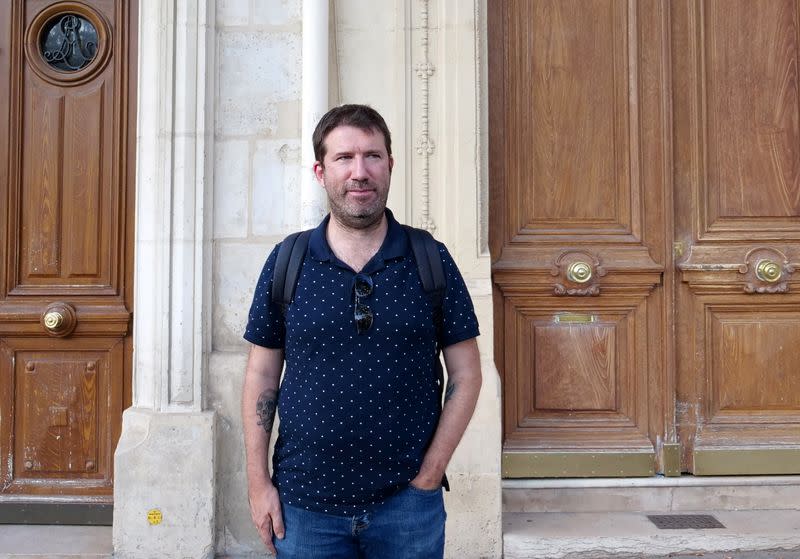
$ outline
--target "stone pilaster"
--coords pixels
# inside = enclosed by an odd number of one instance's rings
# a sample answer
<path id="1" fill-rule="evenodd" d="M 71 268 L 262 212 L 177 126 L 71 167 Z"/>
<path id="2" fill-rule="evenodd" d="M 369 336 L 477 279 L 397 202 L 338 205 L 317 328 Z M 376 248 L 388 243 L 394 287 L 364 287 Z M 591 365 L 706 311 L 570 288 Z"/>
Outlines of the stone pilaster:
<path id="1" fill-rule="evenodd" d="M 208 357 L 211 275 L 210 244 L 213 147 L 214 0 L 139 1 L 139 47 L 135 261 L 133 407 L 124 412 L 122 435 L 115 454 L 114 552 L 116 557 L 213 557 L 215 526 L 215 415 L 204 410 L 204 383 Z"/>

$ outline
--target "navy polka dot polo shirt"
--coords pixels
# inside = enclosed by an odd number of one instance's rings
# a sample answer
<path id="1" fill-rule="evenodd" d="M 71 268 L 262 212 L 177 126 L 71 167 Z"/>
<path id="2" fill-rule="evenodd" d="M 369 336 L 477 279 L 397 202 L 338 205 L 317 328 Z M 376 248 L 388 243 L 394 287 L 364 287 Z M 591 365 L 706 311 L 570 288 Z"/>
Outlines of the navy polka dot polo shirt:
<path id="1" fill-rule="evenodd" d="M 348 516 L 366 512 L 406 485 L 418 473 L 425 451 L 438 424 L 439 408 L 434 361 L 436 354 L 436 332 L 429 296 L 424 293 L 406 232 L 387 209 L 388 231 L 382 246 L 360 273 L 371 276 L 374 290 L 360 302 L 369 306 L 374 318 L 370 328 L 359 334 L 354 315 L 354 286 L 356 273 L 332 253 L 326 239 L 327 218 L 313 231 L 293 302 L 287 309 L 285 320 L 279 308 L 270 301 L 271 283 L 278 247 L 268 257 L 256 289 L 244 338 L 252 343 L 271 348 L 285 348 L 286 366 L 278 397 L 279 432 L 273 460 L 273 480 L 286 504 L 310 510 Z M 448 282 L 443 304 L 442 347 L 478 336 L 478 323 L 464 281 L 446 247 L 438 243 Z"/>

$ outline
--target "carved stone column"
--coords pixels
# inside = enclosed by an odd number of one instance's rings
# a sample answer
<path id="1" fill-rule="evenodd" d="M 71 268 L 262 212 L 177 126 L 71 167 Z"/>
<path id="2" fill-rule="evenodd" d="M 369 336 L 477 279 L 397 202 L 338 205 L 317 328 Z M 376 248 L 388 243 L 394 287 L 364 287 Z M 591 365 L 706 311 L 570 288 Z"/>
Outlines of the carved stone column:
<path id="1" fill-rule="evenodd" d="M 210 242 L 211 236 L 210 210 L 213 152 L 214 0 L 190 1 L 140 0 L 136 202 L 133 406 L 124 412 L 122 434 L 115 455 L 114 557 L 213 557 L 215 526 L 215 459 L 214 452 L 215 424 L 213 412 L 204 411 L 204 378 L 208 355 L 211 276 Z"/>

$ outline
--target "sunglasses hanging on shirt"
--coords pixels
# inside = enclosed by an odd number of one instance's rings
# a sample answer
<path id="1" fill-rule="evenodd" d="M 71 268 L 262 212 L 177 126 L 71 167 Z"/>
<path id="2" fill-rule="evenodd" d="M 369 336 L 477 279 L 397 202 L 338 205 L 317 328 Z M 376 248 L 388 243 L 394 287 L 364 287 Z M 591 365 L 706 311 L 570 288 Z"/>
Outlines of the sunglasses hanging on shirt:
<path id="1" fill-rule="evenodd" d="M 373 312 L 363 300 L 371 296 L 373 289 L 373 282 L 372 277 L 364 274 L 357 274 L 354 283 L 355 304 L 354 315 L 358 333 L 361 334 L 367 331 L 372 326 L 373 320 Z"/>

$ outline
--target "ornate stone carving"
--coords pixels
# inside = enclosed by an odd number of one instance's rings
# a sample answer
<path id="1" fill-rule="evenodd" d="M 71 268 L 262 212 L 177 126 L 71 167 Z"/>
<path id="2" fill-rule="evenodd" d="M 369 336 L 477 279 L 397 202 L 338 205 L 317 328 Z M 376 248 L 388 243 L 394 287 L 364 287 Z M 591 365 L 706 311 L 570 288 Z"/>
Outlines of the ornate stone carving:
<path id="1" fill-rule="evenodd" d="M 421 133 L 416 143 L 416 151 L 422 158 L 421 195 L 422 208 L 419 223 L 420 227 L 432 232 L 437 228 L 430 216 L 429 158 L 435 150 L 435 145 L 429 135 L 429 79 L 435 72 L 435 66 L 428 60 L 429 26 L 428 18 L 429 10 L 429 0 L 421 0 L 420 25 L 421 32 L 422 60 L 414 66 L 417 76 L 421 82 L 420 89 L 421 93 L 420 98 Z"/>

